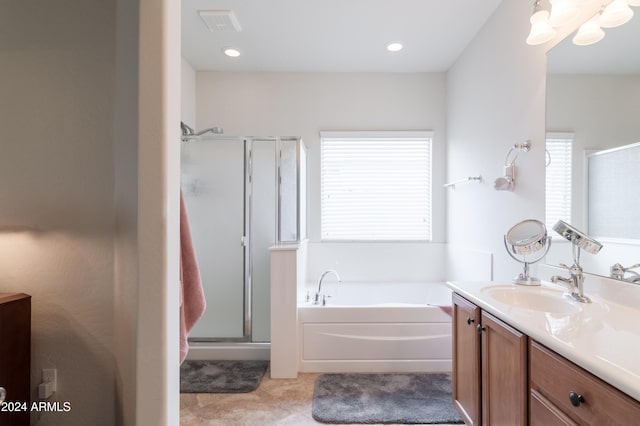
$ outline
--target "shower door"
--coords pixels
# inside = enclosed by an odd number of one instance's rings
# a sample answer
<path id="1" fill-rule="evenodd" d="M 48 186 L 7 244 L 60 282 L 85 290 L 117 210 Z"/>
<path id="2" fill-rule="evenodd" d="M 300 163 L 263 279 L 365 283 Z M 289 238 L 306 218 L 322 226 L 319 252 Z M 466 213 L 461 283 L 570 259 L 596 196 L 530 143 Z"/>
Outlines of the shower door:
<path id="1" fill-rule="evenodd" d="M 250 195 L 250 261 L 252 342 L 270 342 L 270 257 L 269 248 L 276 243 L 277 204 L 276 185 L 277 174 L 276 157 L 276 139 L 251 139 L 250 148 Z"/>
<path id="2" fill-rule="evenodd" d="M 299 217 L 305 213 L 306 153 L 300 138 L 194 136 L 183 139 L 181 156 L 182 172 L 182 187 L 207 304 L 206 310 L 189 335 L 191 341 L 205 341 L 270 342 L 270 247 L 281 242 L 295 242 L 306 236 L 306 222 Z"/>
<path id="3" fill-rule="evenodd" d="M 245 222 L 246 198 L 245 185 L 246 141 L 235 139 L 214 141 L 203 139 L 182 143 L 182 186 L 196 253 L 200 269 L 207 305 L 205 312 L 189 334 L 190 339 L 203 341 L 245 339 L 245 278 L 248 269 L 245 262 L 247 237 Z"/>

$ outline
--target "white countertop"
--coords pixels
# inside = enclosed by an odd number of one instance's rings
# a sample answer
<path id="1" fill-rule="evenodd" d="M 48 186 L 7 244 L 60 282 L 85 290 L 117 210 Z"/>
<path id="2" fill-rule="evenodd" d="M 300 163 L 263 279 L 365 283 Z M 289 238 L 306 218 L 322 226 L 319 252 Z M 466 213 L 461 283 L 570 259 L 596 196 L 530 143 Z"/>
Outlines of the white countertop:
<path id="1" fill-rule="evenodd" d="M 564 299 L 563 304 L 570 304 L 573 312 L 560 313 L 556 312 L 547 312 L 541 309 L 530 309 L 502 301 L 491 296 L 491 291 L 498 287 L 511 291 L 521 288 L 528 292 L 544 292 L 555 295 L 556 290 L 560 298 L 565 288 L 545 281 L 541 287 L 524 287 L 502 282 L 448 282 L 447 285 L 455 292 L 578 365 L 632 397 L 640 402 L 640 302 L 640 285 L 617 282 L 610 280 L 586 277 L 584 294 L 591 298 L 592 303 L 584 304 Z"/>

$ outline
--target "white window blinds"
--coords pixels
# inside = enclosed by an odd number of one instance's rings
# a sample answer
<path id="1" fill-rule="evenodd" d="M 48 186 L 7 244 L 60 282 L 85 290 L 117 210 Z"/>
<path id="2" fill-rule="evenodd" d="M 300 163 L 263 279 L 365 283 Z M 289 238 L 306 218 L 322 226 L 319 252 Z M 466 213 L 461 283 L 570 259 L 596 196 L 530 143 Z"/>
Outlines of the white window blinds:
<path id="1" fill-rule="evenodd" d="M 551 227 L 560 219 L 571 223 L 571 206 L 572 198 L 571 194 L 572 178 L 572 148 L 574 133 L 547 133 L 546 142 L 547 158 L 545 195 L 546 199 L 545 204 L 545 220 L 547 227 Z"/>
<path id="2" fill-rule="evenodd" d="M 431 158 L 432 132 L 321 132 L 321 239 L 326 240 L 379 241 L 431 240 Z"/>

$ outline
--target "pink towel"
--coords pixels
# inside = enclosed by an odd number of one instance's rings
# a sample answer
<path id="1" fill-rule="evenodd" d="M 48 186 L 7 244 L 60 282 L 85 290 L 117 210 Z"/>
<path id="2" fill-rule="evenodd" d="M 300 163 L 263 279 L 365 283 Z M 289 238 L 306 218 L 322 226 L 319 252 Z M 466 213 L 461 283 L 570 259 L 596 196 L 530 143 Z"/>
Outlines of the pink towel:
<path id="1" fill-rule="evenodd" d="M 183 194 L 181 190 L 180 197 L 180 234 L 181 256 L 181 290 L 180 313 L 180 360 L 181 364 L 185 359 L 189 349 L 188 342 L 188 335 L 196 322 L 202 315 L 206 306 L 206 302 L 194 248 L 186 211 Z"/>
<path id="2" fill-rule="evenodd" d="M 450 316 L 452 316 L 452 306 L 439 306 L 441 310 L 448 314 Z"/>

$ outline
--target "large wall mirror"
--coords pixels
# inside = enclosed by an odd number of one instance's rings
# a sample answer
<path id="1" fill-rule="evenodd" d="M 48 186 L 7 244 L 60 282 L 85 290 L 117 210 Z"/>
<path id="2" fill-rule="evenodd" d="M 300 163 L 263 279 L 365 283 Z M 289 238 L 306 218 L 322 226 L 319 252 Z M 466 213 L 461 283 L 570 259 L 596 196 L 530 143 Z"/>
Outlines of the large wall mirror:
<path id="1" fill-rule="evenodd" d="M 592 236 L 603 242 L 603 248 L 598 255 L 583 257 L 581 262 L 586 272 L 607 276 L 611 275 L 610 268 L 617 263 L 625 267 L 640 264 L 640 241 L 637 237 L 640 225 L 640 200 L 637 183 L 640 178 L 640 162 L 635 166 L 607 161 L 605 172 L 625 167 L 625 178 L 609 179 L 609 182 L 589 171 L 587 165 L 588 155 L 605 150 L 611 150 L 640 142 L 640 10 L 634 8 L 635 16 L 623 26 L 605 30 L 606 35 L 600 42 L 589 46 L 573 45 L 570 35 L 547 53 L 546 123 L 548 139 L 570 143 L 570 148 L 550 150 L 550 162 L 555 166 L 553 170 L 555 183 L 567 183 L 568 198 L 564 220 L 589 233 L 589 223 L 599 223 Z M 546 260 L 550 264 L 566 263 L 571 257 L 569 245 L 554 237 L 554 243 Z M 620 195 L 606 202 L 617 205 L 600 204 L 589 207 L 589 179 L 598 183 L 598 191 L 610 191 Z M 595 235 L 608 233 L 602 223 L 615 223 L 618 229 L 614 235 Z M 558 207 L 561 201 L 547 197 L 547 212 L 553 207 Z M 562 152 L 570 152 L 566 159 L 562 159 Z M 620 226 L 627 228 L 630 232 L 619 231 Z M 551 176 L 551 167 L 547 165 L 547 174 Z M 629 159 L 628 154 L 616 158 Z M 630 148 L 629 155 L 638 153 Z M 606 162 L 599 161 L 599 167 Z"/>

